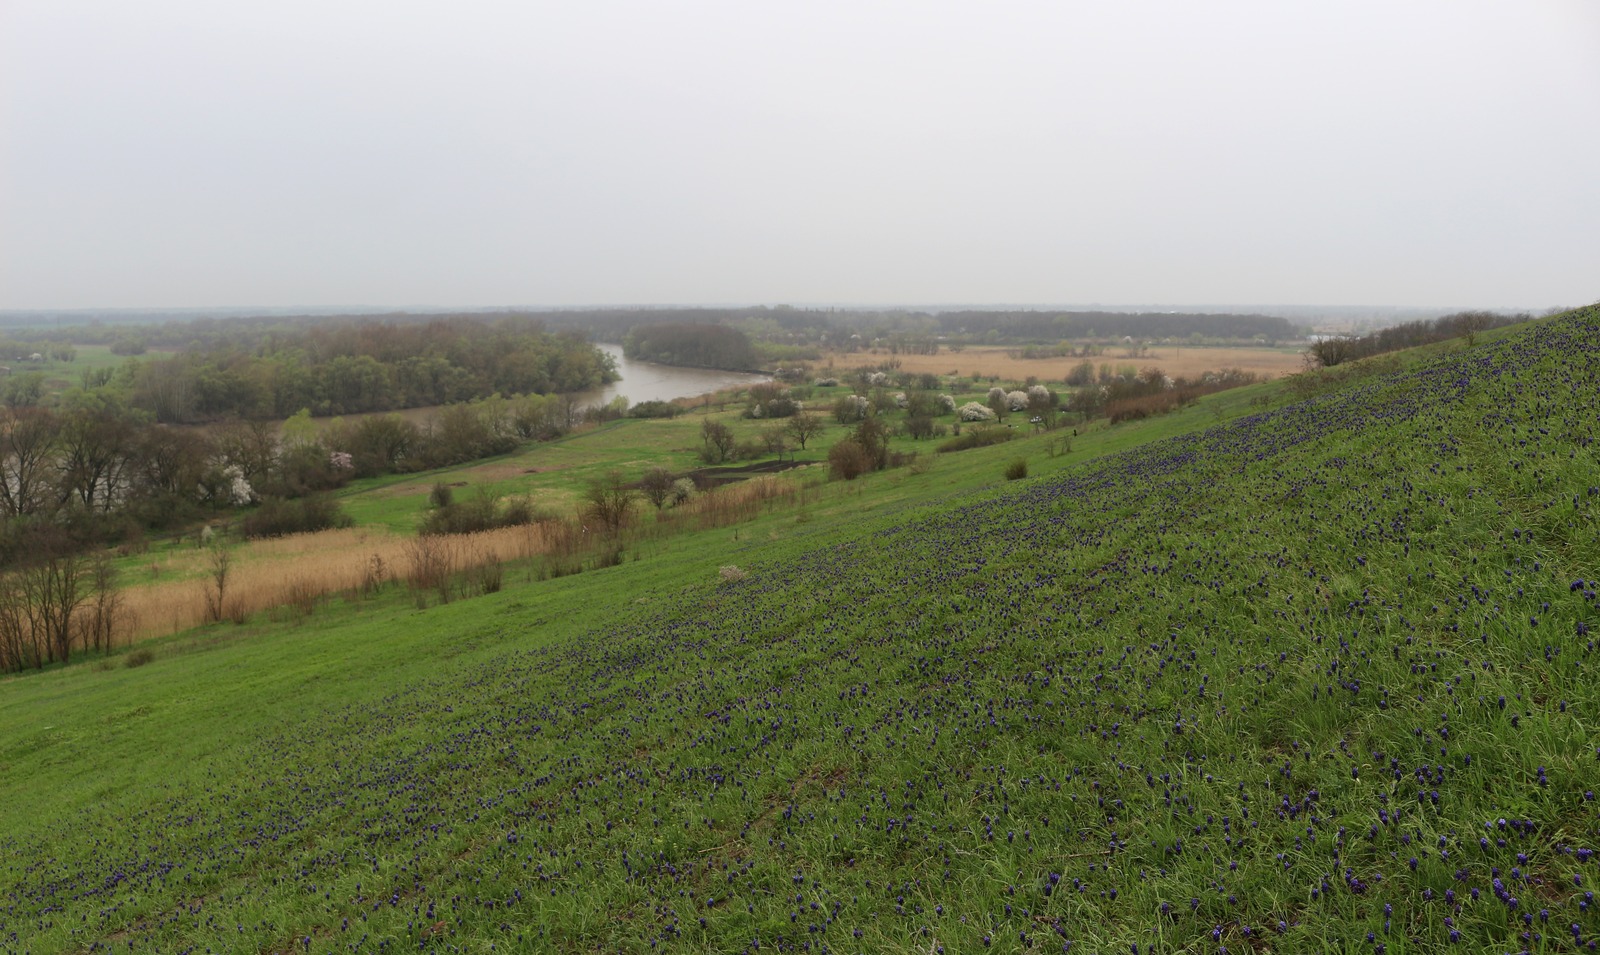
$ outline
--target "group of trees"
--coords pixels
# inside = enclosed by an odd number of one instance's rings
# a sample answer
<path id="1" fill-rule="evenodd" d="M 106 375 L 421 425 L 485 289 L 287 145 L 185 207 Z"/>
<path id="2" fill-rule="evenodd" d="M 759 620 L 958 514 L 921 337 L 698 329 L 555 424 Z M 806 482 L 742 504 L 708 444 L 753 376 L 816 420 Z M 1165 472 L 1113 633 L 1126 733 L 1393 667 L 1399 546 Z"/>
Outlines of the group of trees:
<path id="1" fill-rule="evenodd" d="M 292 499 L 336 488 L 353 478 L 442 467 L 510 451 L 522 440 L 554 438 L 570 429 L 585 413 L 570 396 L 527 395 L 448 405 L 420 423 L 392 413 L 317 424 L 305 409 L 285 421 L 237 420 L 206 428 L 169 426 L 91 395 L 79 395 L 64 408 L 30 407 L 0 409 L 0 566 L 12 562 L 25 551 L 28 533 L 43 527 L 55 528 L 80 547 L 121 540 L 197 518 L 211 510 L 277 499 Z"/>
<path id="2" fill-rule="evenodd" d="M 126 362 L 97 386 L 130 407 L 145 411 L 162 423 L 192 423 L 226 419 L 281 419 L 305 407 L 317 415 L 355 414 L 457 403 L 496 393 L 558 394 L 582 391 L 617 379 L 611 358 L 576 333 L 549 334 L 535 325 L 456 318 L 417 324 L 352 323 L 290 329 L 203 342 L 172 356 Z"/>
<path id="3" fill-rule="evenodd" d="M 629 331 L 623 340 L 624 355 L 629 358 L 672 365 L 739 370 L 754 370 L 762 361 L 752 346 L 748 335 L 736 328 L 717 324 L 699 323 L 664 323 L 639 326 Z"/>
<path id="4" fill-rule="evenodd" d="M 907 435 L 915 439 L 942 436 L 946 428 L 937 419 L 953 414 L 958 424 L 1004 423 L 1008 416 L 1021 415 L 1036 428 L 1051 429 L 1062 423 L 1062 412 L 1073 414 L 1074 420 L 1108 416 L 1114 422 L 1168 412 L 1190 404 L 1205 395 L 1257 382 L 1261 377 L 1233 368 L 1204 372 L 1189 378 L 1170 378 L 1158 368 L 1113 367 L 1084 360 L 1067 376 L 1068 389 L 1058 392 L 1031 378 L 1019 388 L 991 387 L 982 400 L 961 402 L 936 388 L 953 385 L 933 375 L 900 372 L 889 365 L 856 370 L 847 377 L 852 389 L 831 399 L 829 405 L 834 421 L 851 427 L 872 418 L 890 422 L 894 413 L 904 412 L 904 418 L 890 425 L 891 433 Z M 815 387 L 837 387 L 838 378 L 817 378 Z"/>
<path id="5" fill-rule="evenodd" d="M 0 365 L 17 370 L 16 365 L 49 361 L 54 362 L 69 363 L 75 360 L 77 355 L 76 348 L 69 342 L 0 337 Z"/>
<path id="6" fill-rule="evenodd" d="M 1464 311 L 1429 320 L 1421 320 L 1396 325 L 1359 336 L 1333 336 L 1317 340 L 1308 348 L 1307 359 L 1312 365 L 1325 368 L 1335 367 L 1346 362 L 1456 338 L 1466 338 L 1470 343 L 1478 332 L 1531 320 L 1532 316 L 1526 313 L 1509 315 L 1485 311 Z"/>
<path id="7" fill-rule="evenodd" d="M 709 418 L 703 421 L 701 429 L 702 447 L 699 455 L 703 463 L 714 465 L 741 459 L 753 459 L 767 453 L 780 457 L 794 449 L 805 450 L 808 442 L 825 431 L 825 423 L 818 415 L 804 411 L 797 411 L 786 418 L 771 423 L 762 428 L 756 438 L 739 441 L 733 429 L 725 423 Z"/>
<path id="8" fill-rule="evenodd" d="M 196 432 L 161 428 L 115 406 L 88 402 L 60 411 L 39 407 L 0 409 L 0 563 L 9 564 L 28 551 L 27 540 L 33 532 L 46 527 L 60 531 L 71 541 L 86 542 L 124 533 L 128 515 L 140 524 L 162 524 L 174 514 L 174 501 L 197 501 L 212 496 L 226 500 L 231 481 L 206 437 Z"/>
<path id="9" fill-rule="evenodd" d="M 744 333 L 758 358 L 768 363 L 786 359 L 816 359 L 824 348 L 848 353 L 877 347 L 893 354 L 935 354 L 942 348 L 958 349 L 966 344 L 998 344 L 1058 349 L 1066 338 L 1078 342 L 1174 338 L 1240 342 L 1278 342 L 1298 338 L 1303 332 L 1285 318 L 1257 314 L 1026 310 L 969 310 L 940 312 L 902 309 L 803 309 L 784 306 L 755 306 L 746 308 L 565 310 L 540 314 L 553 327 L 581 328 L 603 339 L 621 341 L 630 335 L 647 336 L 664 327 L 689 325 L 722 327 Z M 755 364 L 720 364 L 707 367 L 756 368 Z"/>
<path id="10" fill-rule="evenodd" d="M 1170 412 L 1194 403 L 1202 396 L 1254 383 L 1260 380 L 1260 376 L 1237 369 L 1225 369 L 1215 372 L 1205 372 L 1190 378 L 1169 378 L 1159 367 L 1147 367 L 1133 374 L 1115 374 L 1107 380 L 1073 390 L 1065 403 L 1067 409 L 1087 417 L 1106 416 L 1112 424 Z"/>
<path id="11" fill-rule="evenodd" d="M 36 527 L 28 532 L 25 552 L 0 579 L 0 672 L 12 672 L 57 662 L 68 662 L 75 650 L 107 650 L 123 623 L 120 597 L 115 589 L 110 561 L 104 556 L 92 558 L 78 554 L 71 541 L 54 528 Z"/>
<path id="12" fill-rule="evenodd" d="M 1298 337 L 1295 327 L 1285 318 L 1256 314 L 1153 312 L 1131 313 L 1103 311 L 956 311 L 940 313 L 937 318 L 942 335 L 992 343 L 1029 342 L 1057 342 L 1063 339 L 1122 339 L 1199 338 L 1215 340 L 1248 341 L 1259 339 L 1271 342 Z"/>
<path id="13" fill-rule="evenodd" d="M 801 406 L 791 389 L 777 382 L 764 382 L 753 385 L 748 389 L 744 417 L 763 419 L 786 418 L 796 413 Z"/>

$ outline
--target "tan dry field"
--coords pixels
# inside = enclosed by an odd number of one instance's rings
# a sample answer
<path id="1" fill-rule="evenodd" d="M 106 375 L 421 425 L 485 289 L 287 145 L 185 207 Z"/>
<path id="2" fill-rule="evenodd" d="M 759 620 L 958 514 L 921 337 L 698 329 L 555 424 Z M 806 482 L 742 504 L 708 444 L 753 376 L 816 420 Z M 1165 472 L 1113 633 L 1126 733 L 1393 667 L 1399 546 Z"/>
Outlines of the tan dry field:
<path id="1" fill-rule="evenodd" d="M 1020 381 L 1032 375 L 1042 381 L 1061 381 L 1084 359 L 1075 357 L 1028 359 L 1011 356 L 1019 348 L 999 346 L 969 346 L 958 352 L 942 350 L 936 355 L 891 354 L 886 351 L 826 354 L 824 359 L 839 368 L 874 366 L 886 361 L 897 361 L 902 371 L 966 377 L 975 373 L 981 376 Z M 1106 347 L 1101 355 L 1089 359 L 1097 365 L 1157 367 L 1170 377 L 1192 377 L 1206 371 L 1236 368 L 1272 379 L 1304 370 L 1303 349 L 1236 346 L 1205 347 L 1164 345 L 1148 347 L 1139 357 L 1131 357 L 1128 349 L 1116 346 Z"/>
<path id="2" fill-rule="evenodd" d="M 558 522 L 525 525 L 472 534 L 428 537 L 396 534 L 380 528 L 355 528 L 324 531 L 243 543 L 232 548 L 224 596 L 225 616 L 236 620 L 279 607 L 311 609 L 317 601 L 374 586 L 407 582 L 421 557 L 418 540 L 431 541 L 431 556 L 448 575 L 540 556 L 581 553 L 584 547 L 600 542 L 580 523 Z M 118 591 L 123 616 L 117 643 L 130 644 L 196 627 L 207 622 L 207 595 L 214 566 L 212 551 L 197 546 L 188 551 L 165 555 L 149 564 L 145 582 L 128 581 Z M 804 501 L 815 489 L 788 475 L 763 475 L 699 494 L 663 515 L 642 504 L 636 516 L 645 535 L 671 534 L 675 525 L 702 530 L 746 521 L 778 503 Z"/>
<path id="3" fill-rule="evenodd" d="M 416 536 L 393 534 L 380 529 L 358 528 L 295 535 L 240 545 L 232 550 L 224 598 L 229 611 L 243 617 L 275 607 L 291 606 L 335 594 L 358 591 L 371 581 L 386 583 L 404 579 L 414 565 Z M 192 552 L 166 558 L 151 565 L 151 576 L 165 577 L 144 584 L 130 582 L 119 591 L 125 613 L 122 642 L 136 642 L 204 624 L 211 554 L 198 546 Z M 435 538 L 453 569 L 463 570 L 498 560 L 504 562 L 549 552 L 544 526 L 536 524 L 468 535 Z"/>

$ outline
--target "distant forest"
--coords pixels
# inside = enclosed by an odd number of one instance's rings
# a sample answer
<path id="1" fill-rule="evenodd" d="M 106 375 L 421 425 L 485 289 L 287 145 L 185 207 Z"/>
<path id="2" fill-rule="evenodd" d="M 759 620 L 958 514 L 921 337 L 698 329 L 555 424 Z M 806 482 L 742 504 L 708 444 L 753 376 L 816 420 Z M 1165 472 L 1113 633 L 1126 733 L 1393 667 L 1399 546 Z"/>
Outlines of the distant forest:
<path id="1" fill-rule="evenodd" d="M 630 359 L 657 362 L 663 364 L 748 371 L 756 369 L 762 360 L 747 335 L 737 328 L 717 324 L 672 322 L 634 326 L 623 338 L 624 355 Z"/>
<path id="2" fill-rule="evenodd" d="M 582 327 L 601 340 L 621 341 L 628 331 L 639 326 L 680 323 L 750 326 L 796 334 L 835 335 L 839 333 L 884 336 L 900 333 L 940 335 L 970 343 L 986 338 L 1010 342 L 1045 342 L 1067 337 L 1161 337 L 1194 336 L 1240 340 L 1262 337 L 1278 340 L 1302 337 L 1304 331 L 1283 318 L 1264 315 L 1206 313 L 998 310 L 970 310 L 931 313 L 899 310 L 802 309 L 766 306 L 734 309 L 690 308 L 561 310 L 537 313 L 552 326 Z"/>
<path id="3" fill-rule="evenodd" d="M 107 344 L 136 338 L 154 348 L 187 348 L 199 343 L 263 336 L 286 330 L 329 324 L 371 323 L 396 326 L 463 319 L 481 322 L 541 323 L 548 327 L 577 330 L 593 340 L 621 343 L 634 328 L 678 323 L 738 327 L 755 341 L 777 340 L 847 342 L 852 339 L 938 337 L 957 343 L 1052 343 L 1062 338 L 1191 337 L 1237 341 L 1261 338 L 1276 341 L 1302 338 L 1306 330 L 1284 318 L 1259 314 L 1192 312 L 1125 312 L 1101 310 L 978 309 L 927 311 L 911 309 L 799 308 L 780 305 L 724 308 L 702 307 L 635 307 L 483 310 L 452 313 L 390 313 L 235 316 L 220 310 L 212 317 L 192 317 L 186 313 L 149 313 L 137 324 L 118 312 L 101 317 L 76 313 L 6 313 L 12 324 L 28 321 L 29 332 L 15 331 L 13 337 L 84 344 Z M 73 324 L 51 327 L 63 317 Z"/>
<path id="4" fill-rule="evenodd" d="M 780 306 L 733 309 L 691 308 L 563 310 L 539 313 L 552 327 L 580 328 L 598 340 L 624 342 L 658 328 L 680 326 L 722 326 L 745 332 L 760 361 L 770 365 L 783 360 L 814 360 L 825 350 L 854 351 L 877 347 L 893 352 L 932 353 L 944 347 L 986 344 L 1010 345 L 1053 344 L 1066 340 L 1100 340 L 1181 338 L 1191 341 L 1276 344 L 1302 338 L 1305 331 L 1282 318 L 1263 315 L 1155 312 L 976 310 L 933 313 L 901 310 L 798 309 Z"/>
<path id="5" fill-rule="evenodd" d="M 128 363 L 88 384 L 118 393 L 128 407 L 148 412 L 159 422 L 190 423 L 230 418 L 281 419 L 307 408 L 316 416 L 363 413 L 464 402 L 493 394 L 564 394 L 593 388 L 618 378 L 612 359 L 575 331 L 549 332 L 532 316 L 455 316 L 406 321 L 347 319 L 204 320 L 111 330 L 97 342 L 93 328 L 62 329 L 76 343 L 110 343 L 114 350 L 137 356 L 150 347 L 179 348 L 178 353 Z"/>
<path id="6" fill-rule="evenodd" d="M 18 369 L 0 375 L 0 568 L 20 564 L 54 567 L 85 548 L 113 542 L 136 546 L 147 530 L 177 527 L 218 510 L 263 503 L 252 537 L 333 526 L 338 509 L 318 504 L 290 507 L 280 502 L 331 490 L 355 478 L 435 468 L 510 451 L 522 441 L 554 438 L 591 413 L 578 407 L 575 393 L 617 379 L 613 359 L 575 331 L 548 332 L 537 319 L 479 316 L 391 322 L 357 319 L 235 321 L 119 328 L 111 344 L 128 361 L 83 368 L 79 384 L 60 391 L 43 389 L 44 371 Z M 34 368 L 44 361 L 72 364 L 78 344 L 99 344 L 92 329 L 78 328 L 72 340 L 0 340 L 0 355 Z M 423 406 L 439 408 L 424 425 L 393 414 L 369 414 L 317 428 L 311 415 L 347 415 Z M 146 335 L 173 347 L 179 329 L 193 333 L 179 351 L 146 354 Z"/>
<path id="7" fill-rule="evenodd" d="M 885 350 L 891 353 L 930 353 L 972 345 L 1058 345 L 1064 342 L 1179 339 L 1199 344 L 1277 344 L 1303 340 L 1306 330 L 1283 318 L 1257 314 L 1003 309 L 946 311 L 755 306 L 735 308 L 685 307 L 655 308 L 635 307 L 484 311 L 449 314 L 400 313 L 322 316 L 188 317 L 136 325 L 116 316 L 69 325 L 54 329 L 44 322 L 33 325 L 26 336 L 42 344 L 104 344 L 123 354 L 137 354 L 148 348 L 185 351 L 248 351 L 334 327 L 347 337 L 349 328 L 403 329 L 466 323 L 502 330 L 544 329 L 565 332 L 575 339 L 620 343 L 629 357 L 679 365 L 746 370 L 819 359 L 825 351 Z M 584 372 L 551 370 L 545 379 L 513 389 L 543 393 L 572 390 Z M 361 394 L 325 395 L 318 413 L 348 410 L 369 400 Z"/>

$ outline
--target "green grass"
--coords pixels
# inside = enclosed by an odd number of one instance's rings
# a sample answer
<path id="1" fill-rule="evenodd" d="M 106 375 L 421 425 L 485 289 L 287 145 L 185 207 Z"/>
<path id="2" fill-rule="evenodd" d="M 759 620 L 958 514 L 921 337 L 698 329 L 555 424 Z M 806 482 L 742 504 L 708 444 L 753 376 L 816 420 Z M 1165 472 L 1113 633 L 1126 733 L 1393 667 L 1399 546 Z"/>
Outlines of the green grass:
<path id="1" fill-rule="evenodd" d="M 758 440 L 762 430 L 782 422 L 744 419 L 736 400 L 718 409 L 703 406 L 674 419 L 625 419 L 578 431 L 553 441 L 530 444 L 511 454 L 469 464 L 413 474 L 393 475 L 355 482 L 338 493 L 341 503 L 358 525 L 374 525 L 409 534 L 420 524 L 434 482 L 456 485 L 457 495 L 481 490 L 495 496 L 527 495 L 540 505 L 562 512 L 571 512 L 584 484 L 616 470 L 633 479 L 655 465 L 680 474 L 705 466 L 700 459 L 702 423 L 709 419 L 729 425 L 740 442 Z M 1225 392 L 1177 414 L 1108 430 L 1102 421 L 1088 425 L 1059 465 L 1215 423 L 1212 401 L 1225 400 L 1230 414 L 1238 413 L 1236 392 Z M 791 455 L 798 461 L 825 466 L 829 447 L 849 436 L 854 425 L 836 423 L 829 410 L 835 398 L 849 393 L 849 387 L 816 388 L 807 406 L 826 421 L 825 432 Z M 961 461 L 959 453 L 937 463 L 942 482 L 928 490 L 937 493 L 986 484 L 999 475 L 993 460 L 980 456 Z M 1050 439 L 1069 435 L 1072 428 L 1049 434 L 1035 434 L 1022 413 L 1008 416 L 1022 443 L 1009 445 L 1025 455 L 1044 455 Z M 931 456 L 943 438 L 919 440 L 904 435 L 891 440 L 892 451 Z M 968 389 L 952 391 L 958 403 L 986 397 L 989 384 L 956 383 Z M 949 430 L 957 423 L 952 413 L 934 419 Z M 1238 390 L 1252 395 L 1275 386 L 1260 385 Z M 906 495 L 890 494 L 889 500 L 901 501 Z M 897 476 L 875 480 L 893 482 Z"/>
<path id="2" fill-rule="evenodd" d="M 164 640 L 140 668 L 79 665 L 0 681 L 0 947 L 17 950 L 604 951 L 949 951 L 1212 951 L 1437 951 L 1459 930 L 1461 951 L 1568 951 L 1600 933 L 1592 890 L 1600 844 L 1600 688 L 1594 645 L 1600 476 L 1593 440 L 1600 313 L 1596 309 L 1405 359 L 1401 375 L 1360 377 L 1304 403 L 1286 403 L 1277 385 L 1223 393 L 1170 417 L 1080 433 L 1070 453 L 1050 455 L 1044 434 L 822 488 L 803 511 L 777 510 L 735 527 L 642 540 L 620 566 L 535 583 L 514 569 L 503 592 L 418 611 L 399 589 L 367 601 L 334 602 L 297 625 L 218 626 Z M 564 441 L 567 479 L 621 460 L 675 460 L 683 433 L 631 422 Z M 1004 463 L 1022 455 L 1031 478 L 1004 482 Z"/>
<path id="3" fill-rule="evenodd" d="M 129 356 L 114 355 L 108 346 L 100 345 L 74 345 L 76 354 L 71 362 L 63 362 L 50 359 L 36 363 L 15 361 L 10 355 L 0 360 L 0 365 L 10 366 L 13 375 L 22 375 L 37 372 L 43 376 L 43 393 L 47 396 L 57 395 L 70 389 L 80 387 L 85 372 L 112 369 L 129 360 Z"/>

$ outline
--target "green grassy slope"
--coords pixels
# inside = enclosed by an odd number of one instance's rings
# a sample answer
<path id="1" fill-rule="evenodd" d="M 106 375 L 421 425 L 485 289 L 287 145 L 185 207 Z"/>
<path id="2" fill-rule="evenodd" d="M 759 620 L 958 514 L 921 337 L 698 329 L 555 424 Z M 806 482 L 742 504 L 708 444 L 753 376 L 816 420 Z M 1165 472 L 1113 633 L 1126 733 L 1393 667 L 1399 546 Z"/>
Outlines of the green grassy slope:
<path id="1" fill-rule="evenodd" d="M 418 612 L 401 605 L 341 610 L 234 640 L 210 630 L 140 670 L 73 668 L 0 684 L 0 947 L 33 951 L 983 951 L 1244 951 L 1585 950 L 1600 928 L 1591 892 L 1600 874 L 1600 686 L 1595 645 L 1600 469 L 1592 436 L 1600 397 L 1600 309 L 1587 309 L 1307 401 L 1106 455 L 1031 481 L 964 491 L 929 503 L 911 475 L 895 483 L 897 507 L 835 506 L 804 525 L 771 521 L 623 565 Z M 946 488 L 975 483 L 1004 450 L 951 465 Z"/>

